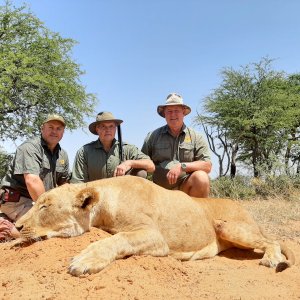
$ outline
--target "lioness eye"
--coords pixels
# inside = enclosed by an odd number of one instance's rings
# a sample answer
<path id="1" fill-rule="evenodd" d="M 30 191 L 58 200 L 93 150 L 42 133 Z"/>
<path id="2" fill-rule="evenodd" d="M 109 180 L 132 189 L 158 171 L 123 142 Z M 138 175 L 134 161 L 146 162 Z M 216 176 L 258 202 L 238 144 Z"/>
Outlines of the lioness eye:
<path id="1" fill-rule="evenodd" d="M 41 210 L 46 208 L 47 206 L 46 205 L 42 205 L 42 207 L 41 205 L 39 209 Z"/>

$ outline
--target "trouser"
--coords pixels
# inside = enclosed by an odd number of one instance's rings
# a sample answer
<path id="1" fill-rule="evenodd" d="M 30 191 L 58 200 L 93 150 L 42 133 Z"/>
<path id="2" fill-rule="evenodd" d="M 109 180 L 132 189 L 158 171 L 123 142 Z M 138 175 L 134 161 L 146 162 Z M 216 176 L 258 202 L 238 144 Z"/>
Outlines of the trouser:
<path id="1" fill-rule="evenodd" d="M 2 213 L 3 213 L 11 220 L 15 222 L 29 210 L 32 208 L 33 204 L 32 200 L 29 198 L 22 196 L 21 196 L 19 201 L 17 202 L 5 202 L 3 205 L 2 203 L 0 208 Z"/>
<path id="2" fill-rule="evenodd" d="M 128 175 L 129 175 L 141 177 L 146 179 L 147 177 L 147 171 L 143 169 L 131 169 L 125 174 Z"/>

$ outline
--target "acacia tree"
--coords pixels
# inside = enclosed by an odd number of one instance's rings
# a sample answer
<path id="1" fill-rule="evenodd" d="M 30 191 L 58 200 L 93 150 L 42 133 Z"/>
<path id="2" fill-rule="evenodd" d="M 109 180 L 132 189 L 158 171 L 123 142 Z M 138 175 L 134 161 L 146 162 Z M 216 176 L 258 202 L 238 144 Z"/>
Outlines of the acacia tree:
<path id="1" fill-rule="evenodd" d="M 6 1 L 5 5 L 0 7 L 0 135 L 0 139 L 14 139 L 31 136 L 37 133 L 42 120 L 48 112 L 62 114 L 66 120 L 69 129 L 74 129 L 84 125 L 83 118 L 92 114 L 96 100 L 95 95 L 86 92 L 80 78 L 84 73 L 71 57 L 71 51 L 76 42 L 68 38 L 63 38 L 57 33 L 52 32 L 46 28 L 40 20 L 30 11 L 26 5 L 18 8 L 13 7 L 10 1 Z"/>
<path id="2" fill-rule="evenodd" d="M 225 132 L 229 143 L 238 147 L 238 160 L 252 165 L 254 176 L 260 176 L 260 168 L 263 164 L 270 172 L 273 167 L 274 157 L 282 157 L 287 148 L 288 143 L 292 148 L 294 146 L 287 141 L 291 138 L 293 132 L 298 132 L 299 128 L 300 108 L 300 95 L 297 84 L 287 77 L 285 73 L 273 71 L 271 67 L 272 60 L 268 58 L 264 58 L 258 63 L 254 63 L 241 68 L 240 70 L 234 70 L 231 68 L 225 68 L 222 72 L 223 80 L 220 87 L 216 88 L 211 95 L 207 96 L 204 101 L 204 108 L 205 114 L 201 117 L 210 125 L 217 126 Z M 294 135 L 294 138 L 299 138 Z"/>
<path id="3" fill-rule="evenodd" d="M 285 166 L 287 174 L 290 174 L 290 170 L 294 167 L 296 169 L 296 173 L 300 175 L 300 114 L 300 102 L 299 98 L 300 92 L 300 74 L 295 74 L 288 76 L 288 79 L 284 88 L 290 91 L 290 95 L 288 105 L 289 109 L 287 111 L 287 120 L 289 124 L 287 132 L 288 138 L 286 144 L 286 150 L 284 155 L 285 159 Z"/>

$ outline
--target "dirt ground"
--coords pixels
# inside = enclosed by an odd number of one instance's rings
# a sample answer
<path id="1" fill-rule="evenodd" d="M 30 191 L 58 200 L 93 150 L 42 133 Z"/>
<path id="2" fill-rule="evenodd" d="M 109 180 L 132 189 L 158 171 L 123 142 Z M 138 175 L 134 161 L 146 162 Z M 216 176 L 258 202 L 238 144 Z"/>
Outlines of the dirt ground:
<path id="1" fill-rule="evenodd" d="M 135 256 L 116 261 L 98 274 L 74 277 L 67 273 L 70 258 L 78 253 L 90 243 L 109 235 L 98 229 L 93 228 L 92 231 L 81 236 L 67 239 L 55 238 L 39 242 L 23 248 L 10 248 L 8 243 L 0 243 L 0 299 L 107 299 L 111 300 L 118 299 L 150 300 L 189 299 L 300 299 L 300 220 L 292 220 L 284 225 L 286 232 L 294 231 L 294 235 L 280 236 L 293 251 L 296 257 L 296 265 L 278 274 L 274 270 L 259 265 L 259 260 L 263 255 L 259 252 L 251 252 L 243 250 L 233 249 L 211 259 L 189 262 L 181 262 L 169 257 Z M 271 223 L 267 231 L 273 232 Z"/>

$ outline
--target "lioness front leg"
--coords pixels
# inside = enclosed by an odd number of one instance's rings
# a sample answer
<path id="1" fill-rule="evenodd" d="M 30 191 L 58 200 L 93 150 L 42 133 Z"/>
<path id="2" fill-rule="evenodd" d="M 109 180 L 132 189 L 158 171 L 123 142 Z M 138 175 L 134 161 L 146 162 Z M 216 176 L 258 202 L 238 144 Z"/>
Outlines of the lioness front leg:
<path id="1" fill-rule="evenodd" d="M 86 273 L 90 274 L 99 272 L 115 260 L 128 256 L 137 254 L 138 255 L 166 256 L 169 252 L 168 246 L 159 231 L 153 230 L 144 230 L 138 230 L 131 232 L 121 232 L 109 237 L 91 244 L 78 255 L 73 258 L 69 268 L 69 273 L 75 276 L 79 276 Z"/>

